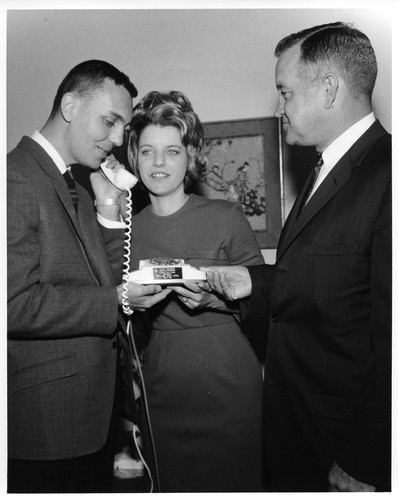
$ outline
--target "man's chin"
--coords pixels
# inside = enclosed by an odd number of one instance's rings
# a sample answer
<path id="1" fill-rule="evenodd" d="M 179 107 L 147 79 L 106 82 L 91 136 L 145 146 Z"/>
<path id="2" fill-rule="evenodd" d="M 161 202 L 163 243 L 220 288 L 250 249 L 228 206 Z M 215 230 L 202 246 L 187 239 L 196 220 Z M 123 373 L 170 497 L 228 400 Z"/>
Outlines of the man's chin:
<path id="1" fill-rule="evenodd" d="M 297 141 L 293 138 L 288 135 L 285 135 L 285 141 L 289 146 L 293 146 L 297 144 Z"/>
<path id="2" fill-rule="evenodd" d="M 95 160 L 86 165 L 86 166 L 92 170 L 98 170 L 101 164 L 104 160 L 105 159 L 98 159 L 100 160 Z"/>
<path id="3" fill-rule="evenodd" d="M 306 146 L 305 142 L 301 139 L 293 134 L 289 133 L 285 133 L 284 139 L 286 143 L 290 146 Z"/>

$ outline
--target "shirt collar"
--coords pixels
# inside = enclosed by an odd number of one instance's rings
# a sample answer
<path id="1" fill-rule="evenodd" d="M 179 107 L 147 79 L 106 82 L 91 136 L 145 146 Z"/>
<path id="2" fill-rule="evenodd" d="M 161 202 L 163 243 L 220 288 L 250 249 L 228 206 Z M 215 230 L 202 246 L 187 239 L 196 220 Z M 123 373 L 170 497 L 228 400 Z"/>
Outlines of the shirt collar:
<path id="1" fill-rule="evenodd" d="M 58 152 L 54 147 L 39 131 L 35 130 L 31 136 L 31 138 L 39 144 L 46 152 L 51 158 L 54 162 L 62 174 L 66 173 L 67 167 L 64 161 Z"/>
<path id="2" fill-rule="evenodd" d="M 375 114 L 372 112 L 357 122 L 340 135 L 339 137 L 328 146 L 322 154 L 322 158 L 326 167 L 332 168 L 373 123 L 375 120 Z"/>

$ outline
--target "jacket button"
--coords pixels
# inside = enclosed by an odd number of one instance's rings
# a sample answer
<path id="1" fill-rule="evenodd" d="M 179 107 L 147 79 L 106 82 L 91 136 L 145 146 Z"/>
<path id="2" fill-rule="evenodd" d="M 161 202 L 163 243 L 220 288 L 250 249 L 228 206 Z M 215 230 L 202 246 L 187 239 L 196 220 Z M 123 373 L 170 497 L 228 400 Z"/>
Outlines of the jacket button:
<path id="1" fill-rule="evenodd" d="M 273 323 L 277 323 L 279 318 L 278 317 L 278 316 L 274 314 L 271 316 L 271 320 Z"/>
<path id="2" fill-rule="evenodd" d="M 117 344 L 116 340 L 113 340 L 112 344 L 112 348 L 115 349 L 117 348 Z"/>

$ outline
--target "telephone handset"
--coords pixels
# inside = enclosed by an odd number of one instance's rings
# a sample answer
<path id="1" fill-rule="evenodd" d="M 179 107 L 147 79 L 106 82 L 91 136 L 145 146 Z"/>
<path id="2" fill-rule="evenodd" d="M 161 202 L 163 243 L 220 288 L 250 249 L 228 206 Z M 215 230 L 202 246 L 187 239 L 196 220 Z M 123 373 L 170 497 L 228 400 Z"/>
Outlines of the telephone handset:
<path id="1" fill-rule="evenodd" d="M 116 172 L 112 169 L 106 168 L 106 164 L 109 160 L 105 160 L 100 166 L 101 170 L 111 183 L 119 189 L 122 190 L 128 190 L 135 186 L 138 180 L 134 175 L 126 170 L 121 168 Z"/>

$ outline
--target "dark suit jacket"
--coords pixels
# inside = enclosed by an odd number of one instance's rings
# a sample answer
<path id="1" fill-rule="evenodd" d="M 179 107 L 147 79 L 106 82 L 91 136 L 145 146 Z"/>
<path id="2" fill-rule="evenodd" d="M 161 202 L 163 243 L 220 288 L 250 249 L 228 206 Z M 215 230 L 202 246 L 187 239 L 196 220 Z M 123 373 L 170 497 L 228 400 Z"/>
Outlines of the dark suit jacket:
<path id="1" fill-rule="evenodd" d="M 306 187 L 298 197 L 284 226 L 278 247 L 275 265 L 250 268 L 254 291 L 244 315 L 251 317 L 266 309 L 264 299 L 270 312 L 265 369 L 265 444 L 271 476 L 278 488 L 284 491 L 327 491 L 327 474 L 334 460 L 355 479 L 389 490 L 390 477 L 391 299 L 391 138 L 377 121 L 352 147 L 332 170 L 300 214 L 299 209 Z"/>
<path id="2" fill-rule="evenodd" d="M 8 435 L 9 459 L 56 460 L 88 454 L 100 450 L 107 438 L 114 398 L 117 351 L 115 332 L 118 322 L 118 301 L 115 287 L 121 280 L 124 230 L 99 229 L 90 195 L 79 185 L 79 221 L 75 213 L 67 186 L 59 170 L 44 150 L 32 139 L 24 137 L 19 144 L 8 156 Z M 114 260 L 113 270 L 107 256 Z"/>

